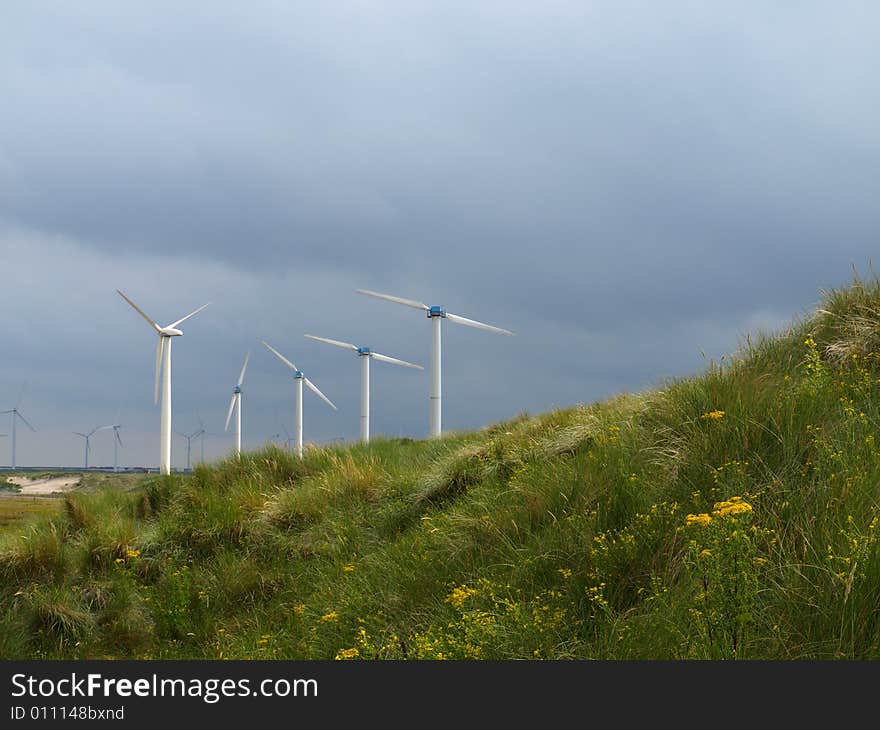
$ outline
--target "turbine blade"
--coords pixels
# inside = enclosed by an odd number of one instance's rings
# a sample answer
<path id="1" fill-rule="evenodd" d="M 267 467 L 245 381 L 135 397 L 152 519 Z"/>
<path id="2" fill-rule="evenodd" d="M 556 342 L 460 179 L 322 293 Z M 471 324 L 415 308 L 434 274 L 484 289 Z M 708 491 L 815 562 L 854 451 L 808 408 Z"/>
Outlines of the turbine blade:
<path id="1" fill-rule="evenodd" d="M 116 440 L 117 440 L 120 446 L 124 446 L 122 441 L 119 433 L 118 430 L 114 429 L 115 431 Z"/>
<path id="2" fill-rule="evenodd" d="M 156 322 L 152 319 L 131 300 L 124 293 L 117 289 L 117 292 L 143 317 L 157 332 L 161 329 Z"/>
<path id="3" fill-rule="evenodd" d="M 225 426 L 224 431 L 228 431 L 230 421 L 234 408 L 236 399 L 235 394 L 233 394 L 228 411 L 228 413 Z"/>
<path id="4" fill-rule="evenodd" d="M 36 430 L 20 412 L 16 410 L 15 415 L 19 417 L 32 431 L 36 432 Z"/>
<path id="5" fill-rule="evenodd" d="M 446 313 L 446 319 L 456 323 L 502 334 L 513 335 L 514 333 L 508 330 L 483 323 L 457 315 Z"/>
<path id="6" fill-rule="evenodd" d="M 403 366 L 405 367 L 423 370 L 423 366 L 380 354 L 379 353 L 371 352 L 371 357 L 380 361 L 386 362 Z"/>
<path id="7" fill-rule="evenodd" d="M 371 290 L 357 289 L 356 292 L 358 293 L 383 299 L 425 311 L 429 311 L 430 309 L 427 305 L 421 302 L 376 292 Z"/>
<path id="8" fill-rule="evenodd" d="M 163 359 L 165 340 L 164 336 L 160 335 L 157 345 L 155 369 L 154 396 L 154 403 L 158 403 L 160 378 L 163 364 Z"/>
<path id="9" fill-rule="evenodd" d="M 73 432 L 74 434 L 79 435 L 84 438 L 88 438 L 89 437 L 85 434 L 80 432 Z"/>
<path id="10" fill-rule="evenodd" d="M 282 355 L 270 345 L 266 341 L 261 340 L 262 344 L 263 344 L 272 352 L 284 363 L 295 372 L 299 369 L 289 360 Z"/>
<path id="11" fill-rule="evenodd" d="M 323 400 L 335 410 L 338 410 L 336 406 L 307 378 L 305 376 L 303 379 L 307 387 L 308 387 Z"/>
<path id="12" fill-rule="evenodd" d="M 349 343 L 344 342 L 326 338 L 306 334 L 305 337 L 315 340 L 327 343 L 335 346 L 354 351 L 358 350 L 357 346 Z"/>
<path id="13" fill-rule="evenodd" d="M 183 322 L 201 311 L 208 306 L 210 302 L 205 304 L 178 320 L 166 326 L 169 328 L 175 328 Z"/>
<path id="14" fill-rule="evenodd" d="M 248 352 L 244 361 L 243 367 L 240 374 L 239 378 L 237 382 L 239 388 L 242 384 L 250 356 L 250 352 Z"/>

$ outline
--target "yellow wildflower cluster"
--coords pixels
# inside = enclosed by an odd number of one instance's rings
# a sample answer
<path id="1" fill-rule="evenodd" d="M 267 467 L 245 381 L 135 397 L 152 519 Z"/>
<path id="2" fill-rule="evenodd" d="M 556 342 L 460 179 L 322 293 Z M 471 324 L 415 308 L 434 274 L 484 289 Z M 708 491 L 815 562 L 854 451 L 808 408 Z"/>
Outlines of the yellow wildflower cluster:
<path id="1" fill-rule="evenodd" d="M 343 566 L 342 570 L 344 571 L 342 572 L 353 572 L 355 568 L 353 564 L 348 564 Z"/>
<path id="2" fill-rule="evenodd" d="M 708 526 L 711 522 L 711 518 L 709 514 L 705 513 L 698 514 L 688 514 L 686 517 L 686 526 L 693 526 L 698 525 L 701 526 Z"/>
<path id="3" fill-rule="evenodd" d="M 338 652 L 337 653 L 334 658 L 336 660 L 350 660 L 357 659 L 360 655 L 359 649 L 356 647 L 350 647 L 352 648 L 343 649 Z"/>
<path id="4" fill-rule="evenodd" d="M 701 419 L 708 420 L 719 420 L 725 417 L 725 411 L 721 410 L 713 410 L 713 411 L 706 413 L 701 416 Z"/>
<path id="5" fill-rule="evenodd" d="M 735 496 L 726 501 L 718 502 L 714 506 L 713 516 L 722 517 L 732 516 L 752 511 L 752 506 L 748 503 L 743 501 L 741 497 Z"/>
<path id="6" fill-rule="evenodd" d="M 141 551 L 140 550 L 136 550 L 128 549 L 126 554 L 128 558 L 134 558 L 138 557 L 141 553 Z"/>
<path id="7" fill-rule="evenodd" d="M 446 597 L 445 601 L 457 609 L 461 609 L 467 599 L 476 594 L 479 591 L 466 585 L 462 585 L 457 587 Z"/>
<path id="8" fill-rule="evenodd" d="M 325 623 L 332 622 L 338 620 L 338 614 L 336 611 L 332 611 L 320 617 L 320 621 Z"/>

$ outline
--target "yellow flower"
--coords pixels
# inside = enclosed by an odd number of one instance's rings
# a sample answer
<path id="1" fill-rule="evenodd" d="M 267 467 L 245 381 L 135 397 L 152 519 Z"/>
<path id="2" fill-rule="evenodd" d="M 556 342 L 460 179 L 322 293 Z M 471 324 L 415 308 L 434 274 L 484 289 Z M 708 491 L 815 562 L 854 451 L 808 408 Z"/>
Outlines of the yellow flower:
<path id="1" fill-rule="evenodd" d="M 353 572 L 355 568 L 353 564 L 348 564 L 343 566 L 342 570 L 345 572 Z"/>
<path id="2" fill-rule="evenodd" d="M 470 588 L 465 584 L 454 589 L 444 601 L 448 603 L 457 609 L 461 609 L 465 601 L 470 597 L 474 595 L 478 592 L 476 589 Z"/>
<path id="3" fill-rule="evenodd" d="M 141 554 L 141 550 L 133 550 L 129 549 L 128 551 L 127 549 L 127 557 L 129 558 L 133 558 L 137 557 Z"/>
<path id="4" fill-rule="evenodd" d="M 704 527 L 709 525 L 711 521 L 710 515 L 706 513 L 702 513 L 700 514 L 690 514 L 686 516 L 686 525 L 689 526 L 699 525 Z"/>
<path id="5" fill-rule="evenodd" d="M 566 568 L 559 568 L 558 571 L 563 577 L 568 579 L 572 577 L 572 572 L 570 569 Z"/>
<path id="6" fill-rule="evenodd" d="M 707 549 L 704 549 L 700 552 L 699 557 L 702 558 L 710 557 L 712 554 L 711 550 Z"/>
<path id="7" fill-rule="evenodd" d="M 725 411 L 721 410 L 713 410 L 713 411 L 706 413 L 701 416 L 701 419 L 708 420 L 706 419 L 714 420 L 718 420 L 722 419 L 725 415 Z"/>
<path id="8" fill-rule="evenodd" d="M 752 506 L 748 503 L 743 501 L 741 497 L 732 497 L 728 500 L 723 502 L 716 503 L 713 515 L 720 517 L 732 516 L 752 511 Z"/>
<path id="9" fill-rule="evenodd" d="M 338 615 L 336 611 L 332 611 L 320 617 L 320 622 L 330 622 L 338 620 Z"/>
<path id="10" fill-rule="evenodd" d="M 335 657 L 336 660 L 350 660 L 359 657 L 359 649 L 356 647 L 351 647 L 353 648 L 343 649 L 338 652 Z"/>
<path id="11" fill-rule="evenodd" d="M 115 561 L 115 563 L 119 564 L 124 562 L 124 559 L 122 558 L 116 558 Z"/>
<path id="12" fill-rule="evenodd" d="M 301 603 L 296 605 L 295 605 L 293 609 L 295 615 L 300 616 L 304 614 L 305 610 L 305 604 Z"/>

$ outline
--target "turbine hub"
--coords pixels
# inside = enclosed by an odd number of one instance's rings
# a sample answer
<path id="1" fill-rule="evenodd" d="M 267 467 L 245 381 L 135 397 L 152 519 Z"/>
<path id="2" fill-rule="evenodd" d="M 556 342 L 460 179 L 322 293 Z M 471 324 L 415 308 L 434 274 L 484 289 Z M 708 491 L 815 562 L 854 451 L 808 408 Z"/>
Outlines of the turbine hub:
<path id="1" fill-rule="evenodd" d="M 297 379 L 301 379 L 304 378 L 304 374 L 301 370 L 296 370 L 294 373 L 294 377 Z"/>
<path id="2" fill-rule="evenodd" d="M 360 356 L 368 356 L 372 353 L 369 347 L 358 347 L 357 351 Z"/>
<path id="3" fill-rule="evenodd" d="M 431 306 L 427 312 L 427 316 L 430 320 L 430 318 L 439 317 L 446 317 L 446 313 L 444 309 L 438 305 L 434 305 L 436 306 Z"/>
<path id="4" fill-rule="evenodd" d="M 166 327 L 160 329 L 161 335 L 168 337 L 181 336 L 184 334 L 181 330 L 174 328 Z"/>
<path id="5" fill-rule="evenodd" d="M 235 386 L 233 390 L 234 393 L 236 394 L 240 394 L 242 391 L 240 386 Z"/>

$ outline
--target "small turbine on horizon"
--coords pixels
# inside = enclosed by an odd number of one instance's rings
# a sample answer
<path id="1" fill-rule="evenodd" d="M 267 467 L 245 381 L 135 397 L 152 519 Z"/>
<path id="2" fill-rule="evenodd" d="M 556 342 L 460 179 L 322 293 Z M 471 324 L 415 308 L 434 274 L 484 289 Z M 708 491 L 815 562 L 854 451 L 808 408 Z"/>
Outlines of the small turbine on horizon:
<path id="1" fill-rule="evenodd" d="M 224 431 L 228 431 L 230 421 L 234 409 L 236 414 L 235 429 L 235 450 L 236 456 L 240 456 L 241 450 L 241 388 L 251 352 L 248 352 L 245 359 L 239 378 L 236 385 L 233 389 L 233 394 L 230 403 Z"/>
<path id="2" fill-rule="evenodd" d="M 361 359 L 361 405 L 360 438 L 364 443 L 368 443 L 370 439 L 370 360 L 373 359 L 410 368 L 424 370 L 423 366 L 388 356 L 372 351 L 369 347 L 357 346 L 353 344 L 306 334 L 305 337 L 355 352 Z"/>
<path id="3" fill-rule="evenodd" d="M 119 432 L 121 425 L 117 423 L 111 426 L 113 430 L 114 434 L 114 473 L 118 471 L 118 447 L 123 446 L 121 438 Z"/>
<path id="4" fill-rule="evenodd" d="M 189 435 L 179 431 L 175 431 L 176 434 L 186 439 L 187 441 L 187 461 L 186 470 L 191 471 L 191 447 L 192 439 L 201 436 L 205 433 L 205 429 L 201 428 Z"/>
<path id="5" fill-rule="evenodd" d="M 90 438 L 97 432 L 102 430 L 114 428 L 112 425 L 105 425 L 103 426 L 95 427 L 89 433 L 73 432 L 73 433 L 84 438 L 85 440 L 85 447 L 84 468 L 89 469 Z"/>
<path id="6" fill-rule="evenodd" d="M 280 360 L 293 371 L 296 382 L 296 389 L 297 393 L 296 404 L 295 437 L 295 446 L 296 454 L 302 459 L 303 453 L 303 383 L 318 396 L 335 410 L 338 410 L 336 406 L 289 360 L 282 355 L 265 341 L 260 340 L 264 346 L 268 349 Z"/>
<path id="7" fill-rule="evenodd" d="M 429 431 L 431 437 L 441 436 L 442 428 L 442 392 L 441 369 L 441 324 L 443 319 L 447 319 L 452 322 L 505 335 L 514 335 L 512 331 L 484 323 L 447 312 L 441 305 L 429 306 L 421 302 L 358 288 L 355 292 L 422 310 L 427 313 L 427 318 L 432 321 L 433 335 L 432 340 L 430 397 L 430 408 Z"/>
<path id="8" fill-rule="evenodd" d="M 16 445 L 17 441 L 16 436 L 16 428 L 17 420 L 21 419 L 24 424 L 34 432 L 36 432 L 36 430 L 21 413 L 16 405 L 16 408 L 0 411 L 0 414 L 11 414 L 12 425 L 11 434 L 11 469 L 16 469 Z"/>
<path id="9" fill-rule="evenodd" d="M 158 334 L 159 338 L 156 353 L 155 384 L 154 403 L 159 401 L 159 390 L 160 374 L 165 374 L 162 383 L 162 397 L 160 427 L 160 462 L 159 469 L 161 474 L 171 474 L 171 342 L 173 337 L 182 336 L 183 332 L 176 328 L 183 322 L 204 309 L 210 302 L 203 305 L 189 314 L 162 328 L 121 291 L 117 289 L 118 293 L 145 319 Z"/>

